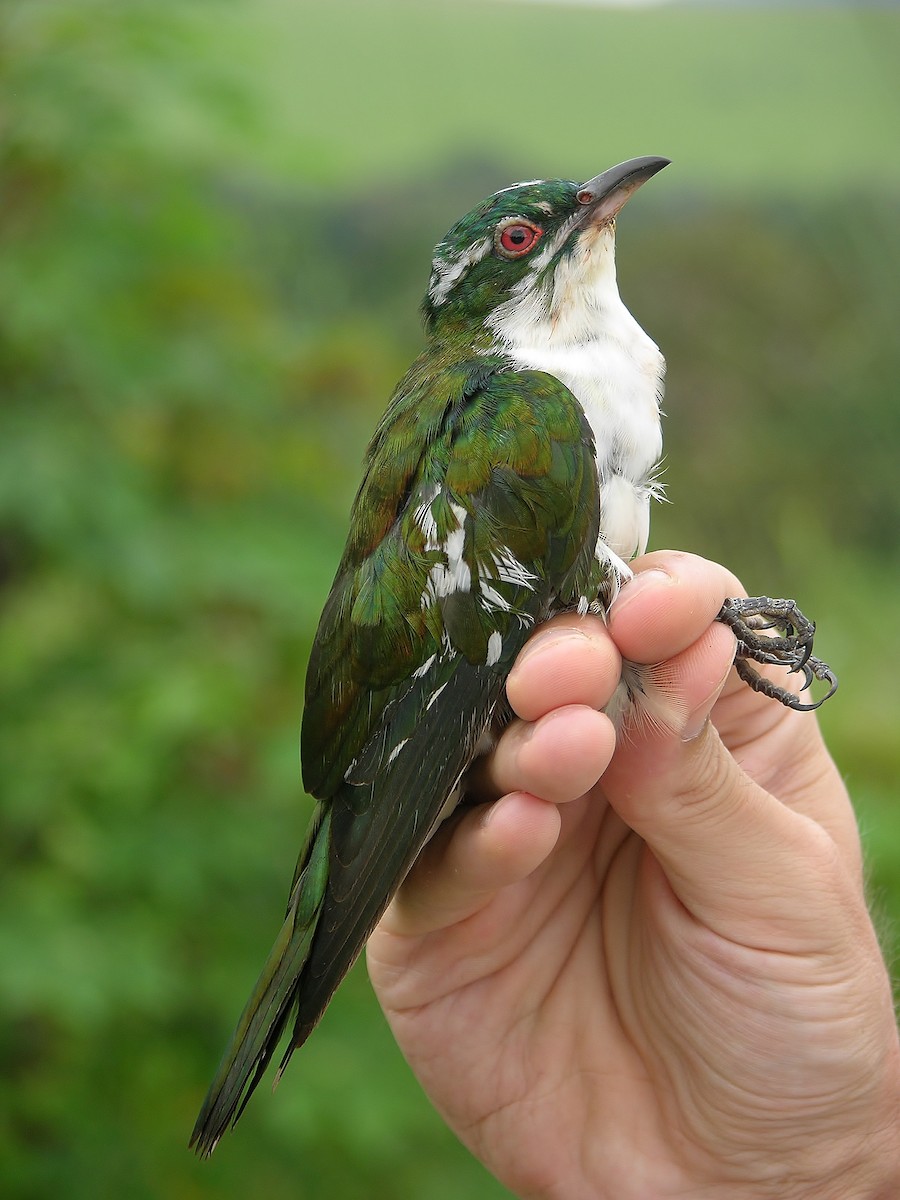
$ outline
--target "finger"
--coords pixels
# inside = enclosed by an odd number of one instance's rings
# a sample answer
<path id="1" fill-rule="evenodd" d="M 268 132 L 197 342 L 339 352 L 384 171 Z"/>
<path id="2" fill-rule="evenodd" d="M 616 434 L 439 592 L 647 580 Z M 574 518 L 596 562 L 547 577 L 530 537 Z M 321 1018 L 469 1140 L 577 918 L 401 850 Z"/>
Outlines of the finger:
<path id="1" fill-rule="evenodd" d="M 552 620 L 535 632 L 520 654 L 507 680 L 507 696 L 514 711 L 526 721 L 533 721 L 554 709 L 567 705 L 585 705 L 599 710 L 606 705 L 618 682 L 621 669 L 621 657 L 610 637 L 605 625 L 599 617 L 567 614 Z"/>
<path id="2" fill-rule="evenodd" d="M 491 799 L 515 791 L 525 791 L 556 804 L 569 802 L 584 794 L 596 783 L 609 763 L 615 744 L 615 733 L 611 722 L 604 714 L 584 705 L 569 705 L 554 710 L 533 722 L 514 721 L 503 733 L 493 752 L 481 760 L 475 778 L 469 782 L 470 789 L 482 799 Z"/>
<path id="3" fill-rule="evenodd" d="M 684 709 L 676 690 L 669 686 L 670 663 L 703 635 L 715 620 L 726 597 L 746 594 L 739 580 L 721 565 L 690 554 L 669 550 L 652 553 L 636 561 L 636 577 L 623 587 L 609 613 L 609 632 L 624 657 L 631 662 L 651 665 L 648 694 L 654 718 L 681 732 L 692 711 Z M 780 707 L 748 688 L 733 671 L 725 685 L 725 696 L 738 695 L 740 714 L 733 736 L 756 739 L 782 718 Z M 737 642 L 730 634 L 719 643 L 733 661 Z M 719 707 L 723 719 L 727 717 L 728 705 Z M 716 672 L 716 679 L 709 680 L 710 688 L 721 676 Z M 726 732 L 725 743 L 732 744 Z"/>
<path id="4" fill-rule="evenodd" d="M 694 645 L 668 662 L 669 682 L 687 714 L 678 730 L 647 726 L 620 742 L 602 782 L 604 794 L 625 822 L 645 840 L 681 903 L 703 924 L 729 939 L 779 952 L 819 945 L 830 948 L 834 939 L 848 935 L 844 915 L 859 908 L 850 902 L 851 876 L 843 866 L 832 839 L 820 825 L 783 804 L 751 780 L 722 743 L 711 723 L 703 720 L 721 689 L 728 657 L 727 631 L 715 624 Z M 718 672 L 719 683 L 709 687 Z"/>
<path id="5" fill-rule="evenodd" d="M 847 792 L 822 742 L 814 714 L 792 712 L 750 688 L 732 670 L 712 718 L 725 746 L 737 757 L 744 771 L 765 790 L 774 790 L 779 800 L 818 822 L 833 837 L 849 869 L 859 875 L 863 866 L 857 824 Z M 625 656 L 633 661 L 655 663 L 651 670 L 660 721 L 684 735 L 689 723 L 698 730 L 703 720 L 680 706 L 677 686 L 671 687 L 670 677 L 691 661 L 700 668 L 703 658 L 671 662 L 715 618 L 726 596 L 746 594 L 739 580 L 723 567 L 693 555 L 662 550 L 638 560 L 636 578 L 626 585 L 611 610 L 608 630 Z M 681 681 L 699 704 L 703 689 L 703 679 Z M 724 636 L 724 626 L 715 623 L 723 652 L 733 655 L 734 643 Z M 760 667 L 760 672 L 788 685 L 783 672 Z M 711 690 L 719 667 L 713 663 L 708 681 Z"/>
<path id="6" fill-rule="evenodd" d="M 550 855 L 559 837 L 560 815 L 556 806 L 526 793 L 518 792 L 505 796 L 492 805 L 471 810 L 438 832 L 423 852 L 385 914 L 381 927 L 387 932 L 405 937 L 419 936 L 452 926 L 481 910 L 503 888 L 526 878 Z"/>
<path id="7" fill-rule="evenodd" d="M 862 847 L 855 812 L 840 774 L 823 741 L 815 714 L 791 711 L 773 701 L 754 692 L 733 673 L 710 717 L 724 745 L 753 780 L 791 808 L 815 821 L 829 833 L 849 869 L 861 880 L 863 875 Z"/>
<path id="8" fill-rule="evenodd" d="M 713 621 L 727 597 L 746 594 L 739 580 L 722 566 L 694 555 L 673 551 L 659 551 L 635 561 L 635 578 L 625 585 L 611 607 L 609 615 L 609 633 L 623 657 L 637 663 L 655 663 L 671 658 L 691 645 Z"/>

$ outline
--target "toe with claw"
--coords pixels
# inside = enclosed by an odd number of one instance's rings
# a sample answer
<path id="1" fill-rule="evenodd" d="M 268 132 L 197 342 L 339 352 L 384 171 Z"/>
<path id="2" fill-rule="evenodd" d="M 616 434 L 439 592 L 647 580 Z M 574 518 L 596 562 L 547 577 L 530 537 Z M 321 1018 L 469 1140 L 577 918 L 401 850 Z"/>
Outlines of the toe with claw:
<path id="1" fill-rule="evenodd" d="M 815 623 L 806 618 L 793 600 L 761 597 L 727 599 L 716 618 L 729 627 L 737 638 L 735 665 L 738 675 L 753 689 L 797 711 L 811 711 L 821 706 L 837 689 L 837 679 L 830 667 L 812 654 Z M 829 685 L 827 693 L 817 700 L 806 700 L 758 673 L 750 662 L 783 667 L 790 673 L 800 673 L 803 681 L 800 693 L 809 688 L 816 679 Z"/>

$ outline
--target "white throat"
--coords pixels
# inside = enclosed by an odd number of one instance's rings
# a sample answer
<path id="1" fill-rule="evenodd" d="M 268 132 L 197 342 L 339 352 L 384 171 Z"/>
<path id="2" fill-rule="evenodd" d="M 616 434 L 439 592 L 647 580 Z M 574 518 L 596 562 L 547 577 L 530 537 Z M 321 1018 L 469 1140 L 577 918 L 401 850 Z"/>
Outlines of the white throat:
<path id="1" fill-rule="evenodd" d="M 649 534 L 649 508 L 652 495 L 660 490 L 653 477 L 662 452 L 660 409 L 665 363 L 657 346 L 632 317 L 620 299 L 615 275 L 614 228 L 610 225 L 583 233 L 574 252 L 556 267 L 551 290 L 533 286 L 538 272 L 550 259 L 537 256 L 531 272 L 519 284 L 512 298 L 494 312 L 490 321 L 503 348 L 521 368 L 541 370 L 553 375 L 566 385 L 581 404 L 593 430 L 600 487 L 601 543 L 614 556 L 626 560 L 645 551 Z"/>

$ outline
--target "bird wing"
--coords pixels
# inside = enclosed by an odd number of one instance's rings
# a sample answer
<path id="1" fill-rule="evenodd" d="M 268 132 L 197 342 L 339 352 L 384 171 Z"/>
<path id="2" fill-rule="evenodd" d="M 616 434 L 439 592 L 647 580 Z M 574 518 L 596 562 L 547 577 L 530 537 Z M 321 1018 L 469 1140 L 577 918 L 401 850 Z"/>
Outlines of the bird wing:
<path id="1" fill-rule="evenodd" d="M 440 373 L 446 395 L 435 404 L 433 380 L 402 385 L 369 447 L 364 478 L 355 502 L 348 545 L 321 618 L 309 665 L 301 742 L 304 782 L 308 793 L 324 799 L 334 793 L 373 735 L 385 736 L 383 713 L 410 688 L 425 691 L 428 678 L 456 653 L 475 666 L 497 656 L 497 636 L 503 642 L 495 672 L 505 676 L 522 640 L 521 629 L 545 617 L 550 600 L 573 604 L 591 580 L 599 508 L 592 436 L 579 402 L 556 377 L 537 371 L 486 370 L 478 359 L 453 380 Z"/>
<path id="2" fill-rule="evenodd" d="M 598 487 L 591 430 L 575 397 L 554 377 L 540 372 L 487 369 L 481 360 L 451 379 L 444 406 L 424 405 L 415 367 L 392 403 L 369 449 L 366 473 L 354 506 L 350 539 L 322 616 L 310 661 L 301 744 L 306 789 L 321 799 L 296 870 L 285 922 L 194 1129 L 193 1143 L 208 1154 L 229 1122 L 236 1120 L 270 1060 L 292 1010 L 296 1006 L 295 1030 L 283 1062 L 307 1038 L 418 854 L 469 764 L 501 696 L 507 673 L 533 626 L 554 610 L 596 595 L 602 569 L 595 556 L 599 519 Z"/>

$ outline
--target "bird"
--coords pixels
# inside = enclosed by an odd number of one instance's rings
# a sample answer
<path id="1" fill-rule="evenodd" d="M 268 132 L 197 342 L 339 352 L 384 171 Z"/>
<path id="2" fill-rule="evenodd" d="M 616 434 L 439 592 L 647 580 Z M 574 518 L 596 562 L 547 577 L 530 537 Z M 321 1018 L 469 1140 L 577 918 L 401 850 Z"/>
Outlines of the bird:
<path id="1" fill-rule="evenodd" d="M 286 917 L 197 1118 L 190 1144 L 205 1157 L 240 1115 L 291 1025 L 277 1078 L 314 1027 L 434 829 L 464 796 L 466 773 L 510 715 L 503 687 L 514 661 L 535 627 L 559 612 L 603 613 L 632 573 L 628 561 L 646 550 L 662 450 L 663 355 L 619 298 L 615 257 L 616 220 L 627 200 L 671 160 L 647 155 L 616 165 L 585 181 L 535 180 L 502 188 L 464 215 L 436 246 L 423 308 L 425 346 L 397 387 L 367 449 L 346 543 L 310 654 L 301 733 L 303 788 L 318 801 L 293 876 Z M 736 664 L 747 683 L 793 707 L 815 707 L 755 671 L 749 660 L 783 665 L 836 686 L 829 668 L 811 655 L 813 627 L 791 601 L 729 599 L 719 616 L 738 636 Z M 627 665 L 609 711 L 618 724 L 654 703 L 647 670 Z"/>

